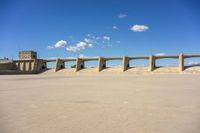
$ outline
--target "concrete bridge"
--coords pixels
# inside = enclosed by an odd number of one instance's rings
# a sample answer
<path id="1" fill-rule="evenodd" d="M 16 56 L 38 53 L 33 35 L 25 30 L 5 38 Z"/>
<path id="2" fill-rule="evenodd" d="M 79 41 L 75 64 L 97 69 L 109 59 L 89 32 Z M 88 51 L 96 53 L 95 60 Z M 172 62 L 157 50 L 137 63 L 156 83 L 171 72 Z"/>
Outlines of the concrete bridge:
<path id="1" fill-rule="evenodd" d="M 107 66 L 107 61 L 114 60 L 118 60 L 122 61 L 122 65 L 121 70 L 124 71 L 125 71 L 132 67 L 130 67 L 130 61 L 133 60 L 137 60 L 142 59 L 149 60 L 149 65 L 148 67 L 150 72 L 154 71 L 157 67 L 156 64 L 156 60 L 160 59 L 164 59 L 168 58 L 177 59 L 179 63 L 178 67 L 180 72 L 184 71 L 185 67 L 184 65 L 185 59 L 190 58 L 200 57 L 200 54 L 196 54 L 188 55 L 181 54 L 177 55 L 166 55 L 158 56 L 154 55 L 146 56 L 133 56 L 113 57 L 104 57 L 84 58 L 67 58 L 47 59 L 41 59 L 21 60 L 14 60 L 13 63 L 17 69 L 18 71 L 26 73 L 38 73 L 46 70 L 47 68 L 47 63 L 51 62 L 55 62 L 55 72 L 59 71 L 61 69 L 65 68 L 65 62 L 69 62 L 72 61 L 76 62 L 76 66 L 75 71 L 77 72 L 85 68 L 85 62 L 90 61 L 97 61 L 98 63 L 97 69 L 99 72 L 106 68 Z"/>

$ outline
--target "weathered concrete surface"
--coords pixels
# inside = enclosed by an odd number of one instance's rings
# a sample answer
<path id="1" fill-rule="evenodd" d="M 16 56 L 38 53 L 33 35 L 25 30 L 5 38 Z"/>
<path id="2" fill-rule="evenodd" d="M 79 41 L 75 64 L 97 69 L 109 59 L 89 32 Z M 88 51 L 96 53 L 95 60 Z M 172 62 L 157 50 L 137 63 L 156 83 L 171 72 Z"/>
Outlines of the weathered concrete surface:
<path id="1" fill-rule="evenodd" d="M 75 73 L 67 74 L 61 71 L 36 75 L 17 75 L 8 76 L 6 75 L 0 76 L 0 133 L 86 133 L 200 133 L 200 88 L 200 75 L 190 74 L 157 74 L 135 75 L 127 73 L 110 74 L 106 73 L 91 74 L 85 73 Z"/>
<path id="2" fill-rule="evenodd" d="M 55 72 L 59 71 L 61 69 L 65 68 L 65 64 L 63 60 L 58 58 L 56 61 L 56 65 Z"/>
<path id="3" fill-rule="evenodd" d="M 76 72 L 77 72 L 82 69 L 84 68 L 84 60 L 80 58 L 77 58 L 76 63 Z"/>
<path id="4" fill-rule="evenodd" d="M 28 60 L 15 60 L 9 63 L 0 63 L 0 74 L 33 74 L 43 72 L 46 68 L 46 61 L 45 63 L 43 59 L 32 59 Z"/>
<path id="5" fill-rule="evenodd" d="M 149 56 L 149 69 L 151 72 L 155 69 L 156 65 L 155 62 L 156 64 L 155 60 L 155 56 L 154 55 L 150 55 L 152 56 Z"/>
<path id="6" fill-rule="evenodd" d="M 101 57 L 99 57 L 98 64 L 98 70 L 99 72 L 103 70 L 105 67 L 106 69 L 106 62 L 105 58 Z"/>
<path id="7" fill-rule="evenodd" d="M 122 68 L 124 72 L 125 71 L 129 68 L 130 65 L 129 64 L 129 58 L 125 56 L 123 56 Z"/>
<path id="8" fill-rule="evenodd" d="M 56 72 L 60 70 L 65 68 L 65 62 L 70 61 L 76 61 L 76 72 L 86 67 L 84 65 L 85 61 L 94 61 L 94 60 L 98 61 L 98 67 L 96 68 L 98 72 L 103 71 L 101 70 L 106 69 L 106 61 L 113 60 L 122 60 L 122 66 L 121 68 L 123 72 L 131 68 L 129 66 L 129 61 L 133 59 L 135 60 L 138 59 L 149 59 L 149 71 L 152 72 L 156 69 L 157 71 L 158 67 L 156 65 L 156 60 L 158 59 L 171 58 L 175 58 L 179 60 L 179 65 L 177 66 L 179 70 L 180 73 L 182 73 L 187 66 L 184 66 L 184 59 L 189 58 L 200 57 L 200 55 L 198 54 L 194 55 L 187 55 L 181 54 L 179 55 L 157 55 L 145 56 L 133 56 L 125 57 L 127 56 L 119 57 L 102 57 L 96 58 L 98 57 L 82 58 L 64 58 L 50 59 L 52 58 L 46 59 L 40 59 L 20 60 L 14 60 L 13 63 L 9 64 L 1 64 L 0 62 L 0 74 L 15 74 L 36 73 L 40 73 L 45 71 L 43 70 L 47 70 L 47 62 L 56 62 L 55 71 Z M 14 70 L 12 69 L 15 68 Z M 106 71 L 108 70 L 103 70 Z"/>
<path id="9" fill-rule="evenodd" d="M 179 70 L 180 72 L 184 71 L 184 54 L 180 54 L 179 57 Z"/>
<path id="10" fill-rule="evenodd" d="M 18 67 L 14 65 L 13 62 L 7 62 L 5 63 L 0 63 L 0 70 L 9 70 L 7 69 L 12 70 L 16 70 L 17 68 Z"/>

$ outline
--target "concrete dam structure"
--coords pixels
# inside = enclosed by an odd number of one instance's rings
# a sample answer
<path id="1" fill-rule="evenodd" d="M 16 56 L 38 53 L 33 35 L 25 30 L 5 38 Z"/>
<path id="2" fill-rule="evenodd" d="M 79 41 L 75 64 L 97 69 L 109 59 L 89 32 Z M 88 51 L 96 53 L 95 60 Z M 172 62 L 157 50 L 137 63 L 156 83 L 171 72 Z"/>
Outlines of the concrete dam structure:
<path id="1" fill-rule="evenodd" d="M 107 68 L 107 61 L 114 60 L 120 60 L 122 63 L 121 68 L 120 68 L 122 72 L 124 72 L 131 68 L 130 63 L 131 60 L 135 60 L 144 59 L 149 61 L 148 72 L 153 72 L 156 68 L 157 70 L 156 60 L 161 59 L 170 58 L 179 60 L 178 61 L 178 65 L 177 67 L 179 72 L 183 72 L 185 69 L 185 59 L 189 58 L 200 57 L 200 54 L 192 55 L 188 55 L 180 54 L 178 55 L 162 55 L 158 56 L 154 55 L 146 56 L 133 56 L 113 57 L 108 57 L 80 58 L 67 58 L 47 59 L 25 59 L 13 60 L 9 65 L 8 67 L 8 64 L 0 64 L 0 74 L 7 74 L 11 73 L 18 74 L 28 74 L 41 73 L 47 70 L 48 70 L 47 65 L 47 63 L 51 62 L 55 62 L 55 72 L 57 72 L 60 70 L 65 68 L 65 62 L 69 62 L 72 61 L 76 62 L 75 68 L 75 72 L 78 72 L 85 68 L 85 62 L 90 61 L 96 61 L 98 62 L 97 71 L 100 72 L 105 69 Z"/>

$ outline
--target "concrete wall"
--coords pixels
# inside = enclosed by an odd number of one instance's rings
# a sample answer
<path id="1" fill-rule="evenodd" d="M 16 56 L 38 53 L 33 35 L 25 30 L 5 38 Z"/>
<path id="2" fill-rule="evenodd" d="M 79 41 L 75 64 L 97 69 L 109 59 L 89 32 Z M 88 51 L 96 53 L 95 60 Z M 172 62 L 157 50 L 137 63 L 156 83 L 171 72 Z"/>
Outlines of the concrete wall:
<path id="1" fill-rule="evenodd" d="M 17 68 L 17 66 L 12 62 L 8 62 L 6 63 L 0 63 L 0 70 L 16 70 Z"/>
<path id="2" fill-rule="evenodd" d="M 15 70 L 25 72 L 29 72 L 33 70 L 34 70 L 34 61 L 14 61 L 15 66 L 16 64 L 17 69 Z"/>
<path id="3" fill-rule="evenodd" d="M 32 60 L 14 60 L 13 62 L 7 63 L 0 63 L 0 74 L 28 74 L 39 73 L 45 70 L 46 68 L 46 62 L 45 64 L 44 60 L 40 59 L 36 59 Z"/>

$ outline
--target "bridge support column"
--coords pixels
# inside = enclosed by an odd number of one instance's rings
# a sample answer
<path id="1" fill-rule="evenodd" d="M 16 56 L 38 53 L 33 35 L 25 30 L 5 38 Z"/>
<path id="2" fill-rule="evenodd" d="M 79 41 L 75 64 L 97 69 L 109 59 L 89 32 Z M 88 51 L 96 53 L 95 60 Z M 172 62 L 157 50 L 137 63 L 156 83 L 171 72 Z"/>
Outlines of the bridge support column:
<path id="1" fill-rule="evenodd" d="M 28 64 L 28 70 L 30 73 L 31 69 L 31 61 L 29 61 Z"/>
<path id="2" fill-rule="evenodd" d="M 34 61 L 32 62 L 31 63 L 31 71 L 35 70 L 34 69 L 34 63 L 36 61 Z"/>
<path id="3" fill-rule="evenodd" d="M 125 71 L 129 68 L 129 58 L 125 56 L 123 56 L 122 68 L 124 72 Z"/>
<path id="4" fill-rule="evenodd" d="M 22 65 L 22 70 L 20 71 L 25 71 L 26 69 L 26 64 L 23 60 Z"/>
<path id="5" fill-rule="evenodd" d="M 26 63 L 25 61 L 25 71 L 27 71 L 28 73 L 29 69 L 29 62 L 31 61 L 27 61 Z"/>
<path id="6" fill-rule="evenodd" d="M 179 57 L 179 70 L 180 72 L 184 71 L 184 54 L 180 54 Z"/>
<path id="7" fill-rule="evenodd" d="M 57 59 L 56 61 L 56 65 L 55 72 L 59 71 L 61 69 L 65 68 L 64 61 L 60 59 Z"/>
<path id="8" fill-rule="evenodd" d="M 106 62 L 105 58 L 101 57 L 99 57 L 98 62 L 98 70 L 99 72 L 105 68 L 106 68 Z"/>
<path id="9" fill-rule="evenodd" d="M 47 70 L 47 62 L 42 59 L 35 59 L 32 65 L 33 70 L 32 68 L 33 73 L 39 73 L 45 70 L 46 68 Z"/>
<path id="10" fill-rule="evenodd" d="M 47 69 L 47 62 L 42 62 L 41 68 L 43 69 Z"/>
<path id="11" fill-rule="evenodd" d="M 151 55 L 149 58 L 149 70 L 152 72 L 155 68 L 155 56 Z"/>
<path id="12" fill-rule="evenodd" d="M 20 70 L 20 62 L 16 62 L 16 66 L 17 70 Z"/>
<path id="13" fill-rule="evenodd" d="M 77 58 L 76 61 L 76 72 L 84 68 L 84 60 L 80 58 Z"/>

